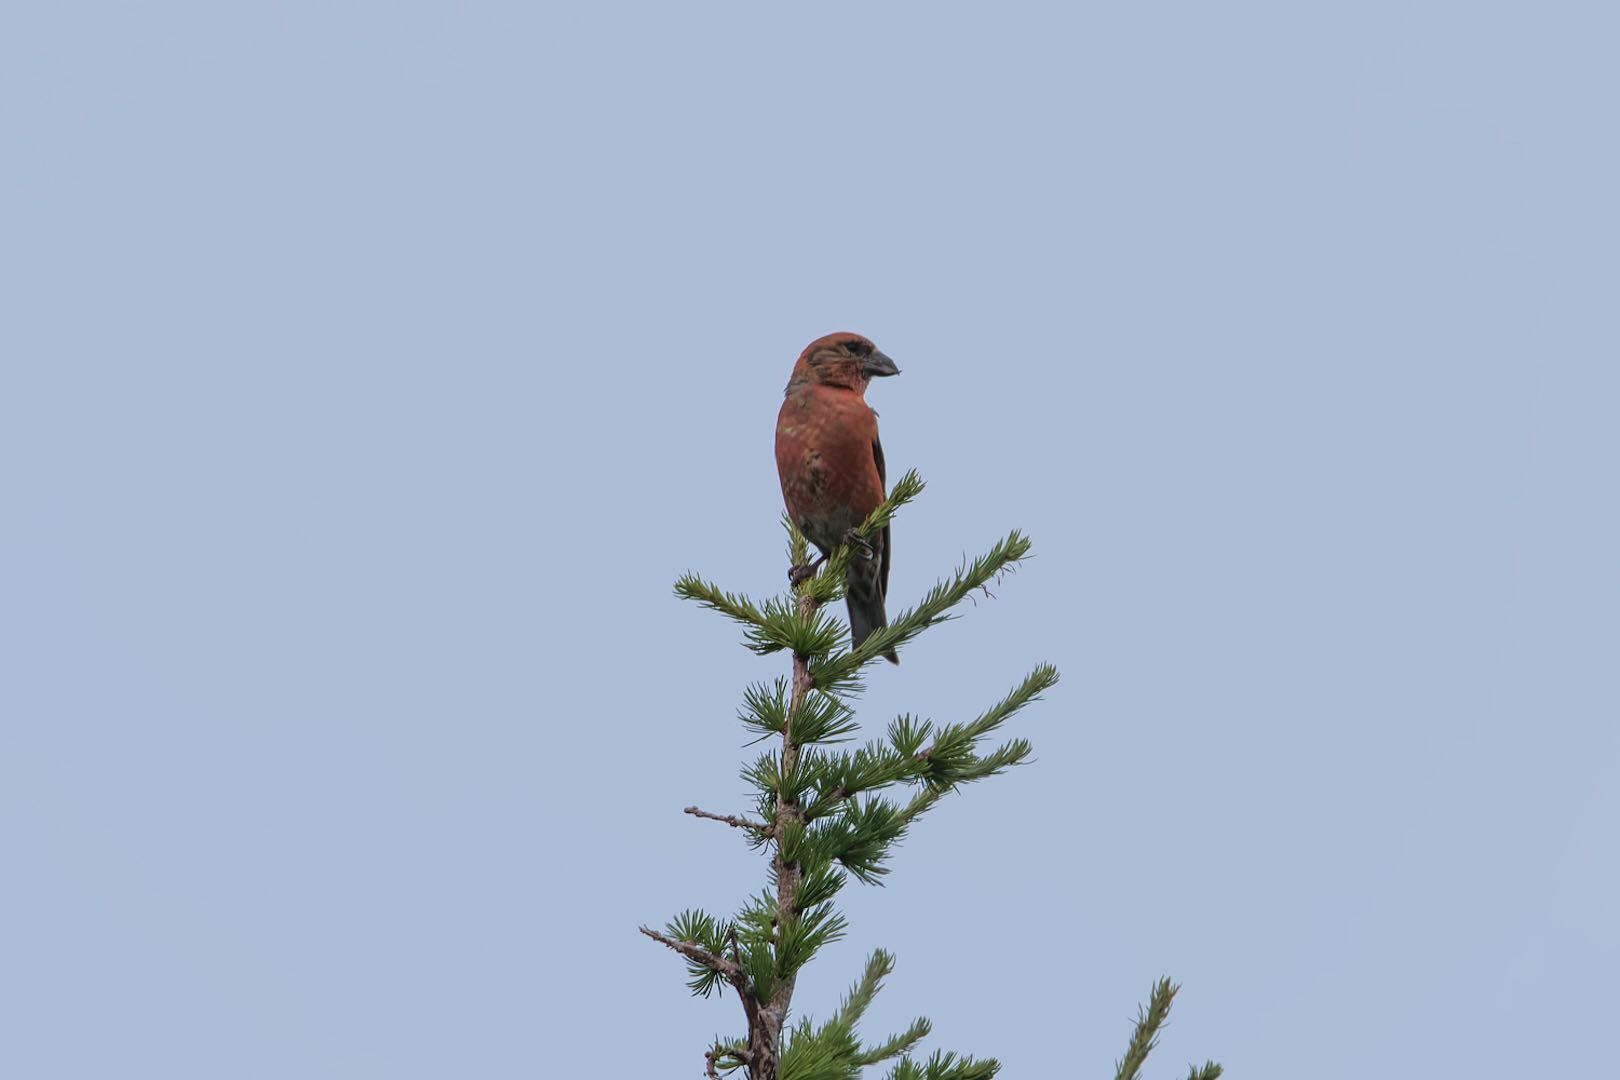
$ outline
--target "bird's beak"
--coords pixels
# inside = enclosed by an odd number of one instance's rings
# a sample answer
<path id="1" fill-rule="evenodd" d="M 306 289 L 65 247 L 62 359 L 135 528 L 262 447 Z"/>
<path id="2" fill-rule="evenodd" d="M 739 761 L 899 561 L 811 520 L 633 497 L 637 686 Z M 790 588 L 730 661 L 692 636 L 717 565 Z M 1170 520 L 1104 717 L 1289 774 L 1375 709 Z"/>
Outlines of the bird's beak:
<path id="1" fill-rule="evenodd" d="M 880 351 L 875 350 L 865 360 L 862 366 L 862 373 L 867 379 L 883 376 L 891 376 L 899 374 L 900 370 L 892 360 Z"/>

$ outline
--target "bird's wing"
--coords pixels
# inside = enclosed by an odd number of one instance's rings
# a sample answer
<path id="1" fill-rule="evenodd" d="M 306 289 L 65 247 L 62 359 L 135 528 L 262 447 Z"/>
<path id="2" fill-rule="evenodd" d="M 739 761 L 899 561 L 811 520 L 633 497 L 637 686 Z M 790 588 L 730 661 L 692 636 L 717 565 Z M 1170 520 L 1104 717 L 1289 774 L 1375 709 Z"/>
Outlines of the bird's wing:
<path id="1" fill-rule="evenodd" d="M 886 599 L 892 551 L 891 528 L 886 524 L 881 531 L 880 574 L 880 595 Z M 874 431 L 872 450 L 880 481 L 882 496 L 887 497 L 886 467 L 880 439 Z"/>

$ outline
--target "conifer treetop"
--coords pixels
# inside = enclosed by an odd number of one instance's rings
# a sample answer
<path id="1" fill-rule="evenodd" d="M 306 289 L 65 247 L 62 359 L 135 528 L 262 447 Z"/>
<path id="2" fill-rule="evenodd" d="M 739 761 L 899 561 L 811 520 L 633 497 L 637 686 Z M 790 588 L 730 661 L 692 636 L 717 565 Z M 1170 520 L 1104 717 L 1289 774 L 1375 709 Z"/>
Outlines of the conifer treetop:
<path id="1" fill-rule="evenodd" d="M 891 954 L 876 949 L 836 1011 L 820 1025 L 807 1015 L 788 1025 L 797 975 L 824 945 L 842 938 L 848 927 L 834 900 L 850 879 L 877 886 L 890 871 L 894 850 L 915 822 L 953 791 L 1028 761 L 1033 749 L 1024 737 L 990 743 L 1005 724 L 1059 681 L 1056 667 L 1039 663 L 1010 691 L 973 718 L 939 722 L 903 714 L 890 722 L 882 736 L 849 746 L 861 731 L 851 701 L 862 691 L 865 668 L 955 615 L 958 604 L 1017 567 L 1030 554 L 1030 540 L 1015 529 L 977 558 L 968 560 L 856 648 L 848 648 L 848 628 L 824 609 L 842 595 L 846 565 L 925 485 L 915 472 L 905 474 L 849 541 L 832 552 L 818 572 L 763 604 L 688 572 L 675 583 L 675 592 L 740 624 L 745 647 L 760 655 L 790 653 L 790 674 L 747 687 L 738 717 L 749 734 L 771 745 L 741 769 L 756 797 L 751 812 L 729 813 L 688 806 L 684 813 L 727 826 L 770 861 L 767 886 L 727 919 L 695 908 L 682 912 L 657 931 L 643 925 L 641 932 L 682 956 L 694 995 L 733 994 L 741 1004 L 746 1032 L 714 1039 L 704 1056 L 705 1074 L 714 1080 L 743 1069 L 750 1080 L 857 1080 L 869 1066 L 888 1065 L 888 1080 L 989 1080 L 1000 1069 L 997 1060 L 940 1052 L 918 1057 L 917 1046 L 931 1030 L 922 1016 L 902 1031 L 872 1042 L 861 1039 L 859 1022 L 895 964 Z M 807 540 L 784 518 L 792 567 L 808 562 Z M 1120 1063 L 1139 1065 L 1153 1041 L 1155 1025 Z M 1214 1069 L 1192 1080 L 1216 1080 Z M 1121 1070 L 1118 1080 L 1139 1080 Z"/>

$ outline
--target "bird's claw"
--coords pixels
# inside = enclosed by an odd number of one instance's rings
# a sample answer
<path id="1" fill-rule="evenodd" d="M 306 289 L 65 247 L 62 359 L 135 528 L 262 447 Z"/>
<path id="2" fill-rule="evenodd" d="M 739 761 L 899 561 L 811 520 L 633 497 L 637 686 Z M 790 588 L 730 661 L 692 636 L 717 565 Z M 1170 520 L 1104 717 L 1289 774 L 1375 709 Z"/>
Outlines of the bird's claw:
<path id="1" fill-rule="evenodd" d="M 858 529 L 851 528 L 845 535 L 844 539 L 847 544 L 860 548 L 864 559 L 870 560 L 875 557 L 875 550 L 870 542 L 861 535 Z"/>
<path id="2" fill-rule="evenodd" d="M 814 576 L 826 560 L 825 555 L 811 563 L 793 566 L 789 568 L 788 577 L 791 587 L 796 588 L 805 581 Z"/>

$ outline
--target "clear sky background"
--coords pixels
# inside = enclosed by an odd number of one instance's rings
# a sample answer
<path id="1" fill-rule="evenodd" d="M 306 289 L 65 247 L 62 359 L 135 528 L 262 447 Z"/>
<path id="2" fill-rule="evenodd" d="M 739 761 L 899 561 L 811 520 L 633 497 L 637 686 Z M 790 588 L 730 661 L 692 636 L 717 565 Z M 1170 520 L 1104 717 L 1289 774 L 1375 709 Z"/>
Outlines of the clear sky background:
<path id="1" fill-rule="evenodd" d="M 1620 942 L 1620 531 L 1615 14 L 1612 5 L 1484 2 L 985 5 L 140 2 L 5 4 L 0 28 L 0 1076 L 188 1080 L 699 1076 L 706 1039 L 741 1026 L 736 1003 L 689 999 L 678 961 L 634 932 L 694 903 L 728 912 L 764 875 L 737 836 L 680 808 L 743 809 L 741 689 L 784 668 L 745 653 L 730 625 L 670 595 L 684 569 L 763 596 L 784 584 L 771 430 L 790 365 L 805 342 L 837 328 L 869 334 L 905 371 L 873 388 L 892 473 L 917 467 L 931 486 L 896 524 L 895 605 L 1015 525 L 1034 535 L 1037 557 L 986 600 L 875 674 L 862 716 L 970 717 L 1043 659 L 1064 682 L 1019 721 L 1039 760 L 948 802 L 905 843 L 887 888 L 846 891 L 852 931 L 800 980 L 800 1007 L 823 1016 L 877 945 L 900 964 L 868 1030 L 929 1014 L 936 1046 L 1002 1057 L 1007 1077 L 1106 1077 L 1154 977 L 1186 984 L 1150 1076 L 1215 1056 L 1238 1078 L 1617 1075 Z"/>

